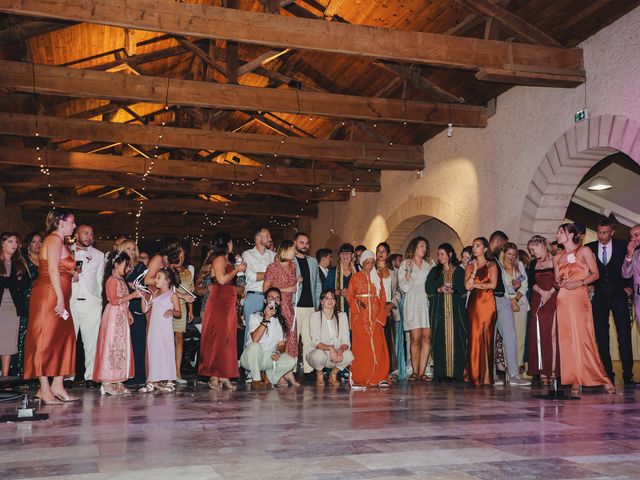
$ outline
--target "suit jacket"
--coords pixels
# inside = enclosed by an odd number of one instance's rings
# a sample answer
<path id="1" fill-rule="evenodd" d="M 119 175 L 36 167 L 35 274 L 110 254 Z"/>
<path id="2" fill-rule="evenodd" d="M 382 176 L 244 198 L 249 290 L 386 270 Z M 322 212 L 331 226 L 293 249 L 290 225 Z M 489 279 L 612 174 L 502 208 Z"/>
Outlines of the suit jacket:
<path id="1" fill-rule="evenodd" d="M 602 263 L 598 257 L 598 241 L 591 242 L 586 245 L 591 249 L 595 256 L 600 278 L 594 283 L 595 293 L 596 296 L 605 295 L 616 295 L 622 293 L 624 288 L 631 286 L 631 282 L 622 276 L 622 267 L 626 252 L 627 242 L 613 238 L 611 240 L 612 251 L 609 253 L 610 257 L 606 266 Z"/>
<path id="2" fill-rule="evenodd" d="M 634 285 L 633 289 L 634 293 L 636 321 L 640 322 L 640 248 L 634 252 L 634 253 L 630 261 L 625 257 L 622 267 L 622 276 L 626 279 L 633 280 Z"/>
<path id="3" fill-rule="evenodd" d="M 74 303 L 80 298 L 84 298 L 86 302 L 94 304 L 102 304 L 102 293 L 105 262 L 105 254 L 92 246 L 85 251 L 79 250 L 75 244 L 70 248 L 74 253 L 76 261 L 83 260 L 82 270 L 79 276 L 78 282 L 72 283 L 72 291 L 71 302 Z"/>
<path id="4" fill-rule="evenodd" d="M 307 255 L 306 258 L 308 263 L 310 275 L 311 286 L 311 290 L 314 308 L 318 309 L 319 307 L 321 291 L 322 291 L 322 284 L 320 279 L 318 262 L 315 258 Z M 302 275 L 297 259 L 295 260 L 296 270 L 296 274 L 298 277 Z"/>
<path id="5" fill-rule="evenodd" d="M 17 316 L 26 316 L 28 312 L 26 301 L 25 292 L 29 285 L 30 281 L 29 273 L 26 268 L 21 278 L 16 275 L 15 269 L 12 264 L 11 272 L 9 276 L 0 276 L 0 304 L 3 299 L 5 290 L 8 290 L 11 298 L 15 307 Z"/>

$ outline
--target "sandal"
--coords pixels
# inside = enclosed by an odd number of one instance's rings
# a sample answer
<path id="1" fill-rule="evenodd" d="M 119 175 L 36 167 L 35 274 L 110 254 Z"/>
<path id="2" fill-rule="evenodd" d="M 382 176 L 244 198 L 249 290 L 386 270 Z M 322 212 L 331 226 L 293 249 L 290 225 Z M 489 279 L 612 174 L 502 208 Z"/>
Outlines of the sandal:
<path id="1" fill-rule="evenodd" d="M 419 377 L 419 378 L 421 381 L 430 382 L 433 380 L 433 377 L 431 377 L 425 374 L 424 374 Z"/>
<path id="2" fill-rule="evenodd" d="M 222 379 L 219 381 L 222 388 L 225 388 L 231 391 L 233 391 L 237 390 L 237 386 L 232 383 L 229 379 Z"/>
<path id="3" fill-rule="evenodd" d="M 418 379 L 418 375 L 416 373 L 412 373 L 408 378 L 409 381 L 412 382 L 417 381 Z"/>
<path id="4" fill-rule="evenodd" d="M 615 394 L 616 392 L 615 386 L 611 383 L 609 383 L 604 385 L 604 390 L 606 394 Z"/>
<path id="5" fill-rule="evenodd" d="M 153 383 L 149 382 L 146 385 L 138 390 L 139 393 L 149 393 L 154 392 L 155 388 L 155 386 Z"/>
<path id="6" fill-rule="evenodd" d="M 572 396 L 576 396 L 581 395 L 582 391 L 582 386 L 580 385 L 572 385 L 571 390 L 571 394 Z"/>
<path id="7" fill-rule="evenodd" d="M 210 390 L 221 390 L 222 387 L 221 386 L 219 379 L 215 378 L 211 378 L 208 383 L 208 386 Z"/>

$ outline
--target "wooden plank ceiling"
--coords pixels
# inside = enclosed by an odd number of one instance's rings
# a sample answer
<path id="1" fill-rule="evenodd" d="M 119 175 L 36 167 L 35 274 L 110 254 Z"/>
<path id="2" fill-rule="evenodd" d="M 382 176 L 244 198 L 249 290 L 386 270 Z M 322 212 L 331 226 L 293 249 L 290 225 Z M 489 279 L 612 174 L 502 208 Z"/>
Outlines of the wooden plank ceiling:
<path id="1" fill-rule="evenodd" d="M 575 45 L 640 4 L 640 0 L 400 0 L 394 3 L 382 0 L 192 0 L 181 2 L 154 0 L 0 0 L 0 185 L 7 190 L 7 202 L 21 206 L 26 219 L 39 226 L 52 200 L 77 210 L 80 220 L 97 223 L 100 236 L 131 235 L 136 224 L 141 237 L 149 240 L 167 234 L 199 237 L 221 227 L 246 238 L 253 227 L 267 223 L 277 236 L 316 215 L 318 201 L 347 201 L 352 191 L 380 191 L 380 170 L 422 170 L 422 144 L 452 123 L 456 127 L 484 128 L 491 111 L 487 103 L 515 84 L 572 87 L 584 82 L 582 53 Z"/>

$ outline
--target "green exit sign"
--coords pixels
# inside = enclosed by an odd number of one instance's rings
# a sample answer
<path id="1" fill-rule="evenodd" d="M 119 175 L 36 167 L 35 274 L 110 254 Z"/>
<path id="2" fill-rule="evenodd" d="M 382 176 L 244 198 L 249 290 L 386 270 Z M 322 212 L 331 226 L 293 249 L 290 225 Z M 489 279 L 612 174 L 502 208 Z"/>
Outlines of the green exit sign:
<path id="1" fill-rule="evenodd" d="M 575 113 L 574 117 L 575 123 L 577 123 L 587 119 L 588 117 L 588 110 L 585 108 Z"/>

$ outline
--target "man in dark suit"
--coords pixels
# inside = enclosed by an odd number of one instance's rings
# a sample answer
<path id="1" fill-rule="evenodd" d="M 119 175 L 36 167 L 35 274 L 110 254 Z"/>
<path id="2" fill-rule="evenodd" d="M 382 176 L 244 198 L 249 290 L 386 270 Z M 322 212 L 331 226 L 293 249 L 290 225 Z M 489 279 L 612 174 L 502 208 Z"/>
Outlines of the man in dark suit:
<path id="1" fill-rule="evenodd" d="M 322 248 L 316 251 L 316 259 L 318 262 L 320 279 L 323 287 L 324 288 L 328 272 L 331 267 L 332 254 L 332 250 L 327 248 Z"/>
<path id="2" fill-rule="evenodd" d="M 613 314 L 618 340 L 618 348 L 623 370 L 623 378 L 626 385 L 635 385 L 633 378 L 633 359 L 631 337 L 631 320 L 628 307 L 628 297 L 633 291 L 628 280 L 622 277 L 622 266 L 626 253 L 626 242 L 612 238 L 615 232 L 613 222 L 607 218 L 599 222 L 597 229 L 598 241 L 587 244 L 596 257 L 599 274 L 599 279 L 593 284 L 594 292 L 592 303 L 596 340 L 601 359 L 608 375 L 614 382 L 614 375 L 610 353 L 609 320 L 609 313 Z"/>

